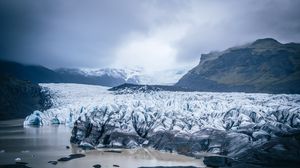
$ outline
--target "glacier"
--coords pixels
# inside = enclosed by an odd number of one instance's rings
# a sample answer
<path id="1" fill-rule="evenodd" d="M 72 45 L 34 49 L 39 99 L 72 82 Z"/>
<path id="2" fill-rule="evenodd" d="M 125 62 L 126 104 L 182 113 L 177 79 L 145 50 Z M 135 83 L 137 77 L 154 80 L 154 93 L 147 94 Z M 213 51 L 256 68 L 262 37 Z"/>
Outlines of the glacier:
<path id="1" fill-rule="evenodd" d="M 66 124 L 73 127 L 71 141 L 81 146 L 90 148 L 97 147 L 127 148 L 144 147 L 149 147 L 196 157 L 200 156 L 202 152 L 225 155 L 234 158 L 249 158 L 249 152 L 267 146 L 266 149 L 288 155 L 293 159 L 299 156 L 300 143 L 299 139 L 300 131 L 300 95 L 294 94 L 231 93 L 191 92 L 151 91 L 146 92 L 125 90 L 119 91 L 109 91 L 107 87 L 77 84 L 39 84 L 50 93 L 52 107 L 42 112 L 35 112 L 26 118 L 24 125 Z M 293 137 L 288 139 L 288 144 L 285 137 Z M 288 146 L 294 144 L 294 149 Z"/>

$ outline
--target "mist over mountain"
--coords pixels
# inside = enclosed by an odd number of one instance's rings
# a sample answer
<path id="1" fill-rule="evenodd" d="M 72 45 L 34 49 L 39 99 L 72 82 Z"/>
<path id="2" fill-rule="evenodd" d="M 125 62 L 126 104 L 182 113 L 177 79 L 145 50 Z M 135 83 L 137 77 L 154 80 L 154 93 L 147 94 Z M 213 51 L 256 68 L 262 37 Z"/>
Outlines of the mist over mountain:
<path id="1" fill-rule="evenodd" d="M 181 78 L 176 85 L 177 86 L 184 87 L 201 91 L 234 92 L 252 92 L 275 93 L 300 93 L 300 44 L 296 43 L 291 43 L 283 44 L 271 38 L 264 39 L 259 39 L 252 43 L 242 46 L 230 48 L 221 52 L 214 52 L 207 54 L 202 54 L 200 63 Z"/>

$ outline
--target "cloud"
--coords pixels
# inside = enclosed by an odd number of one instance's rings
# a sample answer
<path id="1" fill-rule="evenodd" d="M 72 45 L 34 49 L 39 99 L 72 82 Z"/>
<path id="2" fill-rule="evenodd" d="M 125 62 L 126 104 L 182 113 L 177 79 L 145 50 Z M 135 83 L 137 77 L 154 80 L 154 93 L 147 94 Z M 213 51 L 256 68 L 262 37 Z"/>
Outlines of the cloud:
<path id="1" fill-rule="evenodd" d="M 142 4 L 131 1 L 97 1 L 93 0 L 88 3 L 78 0 L 73 1 L 69 0 L 62 1 L 58 0 L 48 0 L 42 1 L 28 0 L 20 2 L 13 0 L 2 0 L 1 7 L 6 10 L 1 11 L 2 25 L 8 25 L 3 29 L 1 27 L 1 34 L 7 35 L 0 39 L 6 51 L 1 57 L 28 63 L 40 64 L 52 67 L 98 67 L 109 66 L 113 61 L 112 50 L 119 41 L 121 39 L 133 30 L 137 30 L 147 22 L 141 15 L 143 8 Z M 12 41 L 8 45 L 7 41 Z"/>
<path id="2" fill-rule="evenodd" d="M 128 37 L 121 42 L 115 50 L 115 64 L 112 66 L 121 67 L 126 67 L 130 66 L 135 67 L 142 67 L 146 71 L 150 73 L 152 72 L 166 70 L 176 67 L 180 66 L 176 59 L 177 54 L 177 50 L 174 44 L 182 39 L 185 35 L 186 31 L 186 27 L 176 24 L 169 24 L 167 25 L 156 25 L 154 28 L 147 32 L 135 32 L 131 33 Z"/>
<path id="3" fill-rule="evenodd" d="M 178 53 L 178 59 L 185 62 L 192 61 L 200 56 L 201 53 L 205 53 L 216 50 L 223 50 L 233 46 L 240 45 L 253 41 L 259 38 L 271 37 L 277 39 L 282 42 L 299 42 L 300 32 L 300 12 L 298 8 L 300 5 L 299 1 L 283 1 L 273 0 L 255 1 L 248 0 L 244 1 L 227 1 L 225 3 L 218 1 L 192 1 L 180 17 L 187 24 L 191 26 L 186 35 L 177 45 Z"/>
<path id="4" fill-rule="evenodd" d="M 182 1 L 178 0 L 162 1 L 157 0 L 143 1 L 138 0 L 116 1 L 108 1 L 54 0 L 37 1 L 33 0 L 20 1 L 14 0 L 1 0 L 0 5 L 0 17 L 1 21 L 0 34 L 0 47 L 1 53 L 0 58 L 29 63 L 39 64 L 54 68 L 61 67 L 85 67 L 96 68 L 116 66 L 121 67 L 129 67 L 138 66 L 144 68 L 150 73 L 167 69 L 173 69 L 185 67 L 190 68 L 198 63 L 201 53 L 205 53 L 247 43 L 259 38 L 272 37 L 282 42 L 300 42 L 300 2 L 296 0 L 264 0 L 260 1 L 246 0 L 242 1 L 236 0 L 221 1 L 211 0 L 198 1 L 194 0 Z"/>

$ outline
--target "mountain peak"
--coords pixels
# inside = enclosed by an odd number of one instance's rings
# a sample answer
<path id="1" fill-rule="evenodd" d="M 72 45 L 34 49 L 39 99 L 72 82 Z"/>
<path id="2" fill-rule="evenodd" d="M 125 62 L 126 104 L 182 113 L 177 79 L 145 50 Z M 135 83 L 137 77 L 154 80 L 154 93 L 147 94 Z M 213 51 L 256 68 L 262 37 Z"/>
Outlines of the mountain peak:
<path id="1" fill-rule="evenodd" d="M 265 38 L 263 39 L 259 39 L 253 42 L 252 45 L 253 46 L 261 46 L 265 47 L 263 46 L 268 46 L 268 47 L 280 45 L 281 43 L 276 40 L 272 38 Z"/>

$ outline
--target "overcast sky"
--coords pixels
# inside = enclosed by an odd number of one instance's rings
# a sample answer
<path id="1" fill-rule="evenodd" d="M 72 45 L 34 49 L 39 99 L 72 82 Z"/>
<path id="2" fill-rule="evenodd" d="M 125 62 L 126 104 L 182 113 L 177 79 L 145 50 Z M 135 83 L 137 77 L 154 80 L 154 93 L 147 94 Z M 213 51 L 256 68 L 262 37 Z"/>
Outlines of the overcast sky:
<path id="1" fill-rule="evenodd" d="M 66 67 L 98 68 L 109 67 L 132 67 L 139 66 L 149 71 L 153 71 L 195 66 L 198 62 L 201 54 L 247 43 L 259 38 L 272 37 L 283 43 L 300 41 L 300 0 L 236 0 L 216 1 L 212 0 L 202 1 L 163 0 L 159 1 L 149 0 L 89 0 L 85 1 L 80 0 L 0 0 L 0 58 L 33 64 L 40 64 L 51 68 Z"/>

